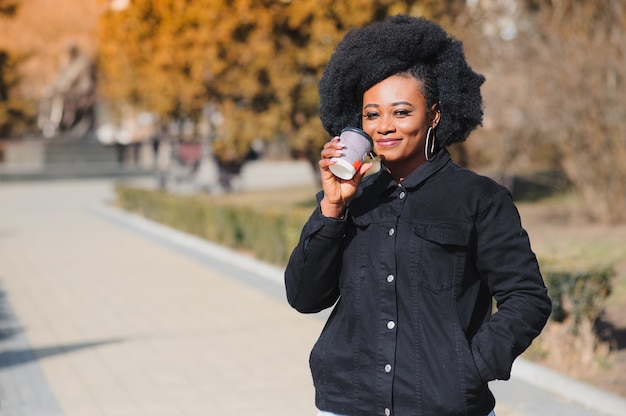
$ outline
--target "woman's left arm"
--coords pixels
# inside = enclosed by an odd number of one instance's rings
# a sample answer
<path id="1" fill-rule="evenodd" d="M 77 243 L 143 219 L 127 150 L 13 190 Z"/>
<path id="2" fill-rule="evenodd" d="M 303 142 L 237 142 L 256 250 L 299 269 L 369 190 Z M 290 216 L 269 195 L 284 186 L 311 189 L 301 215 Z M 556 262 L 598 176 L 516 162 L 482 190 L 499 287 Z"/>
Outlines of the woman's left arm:
<path id="1" fill-rule="evenodd" d="M 486 279 L 490 292 L 497 302 L 497 312 L 481 327 L 472 340 L 472 347 L 478 368 L 485 380 L 508 379 L 513 362 L 531 343 L 544 327 L 551 312 L 551 305 L 535 254 L 532 252 L 527 232 L 522 228 L 519 214 L 507 189 L 501 188 L 491 199 L 485 202 L 477 219 L 477 243 L 476 262 L 479 273 Z"/>

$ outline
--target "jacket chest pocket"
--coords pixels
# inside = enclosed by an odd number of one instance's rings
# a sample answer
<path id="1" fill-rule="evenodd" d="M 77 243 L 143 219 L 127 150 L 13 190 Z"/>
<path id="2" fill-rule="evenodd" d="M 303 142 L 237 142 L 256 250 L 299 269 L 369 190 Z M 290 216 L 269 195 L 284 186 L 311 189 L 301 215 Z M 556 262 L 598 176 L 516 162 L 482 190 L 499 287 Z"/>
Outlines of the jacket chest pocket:
<path id="1" fill-rule="evenodd" d="M 417 223 L 413 225 L 413 239 L 412 243 L 414 256 L 411 256 L 413 262 L 412 267 L 412 274 L 419 285 L 436 292 L 451 288 L 456 280 L 462 278 L 472 233 L 472 226 L 464 223 L 436 222 L 429 222 L 427 223 Z"/>

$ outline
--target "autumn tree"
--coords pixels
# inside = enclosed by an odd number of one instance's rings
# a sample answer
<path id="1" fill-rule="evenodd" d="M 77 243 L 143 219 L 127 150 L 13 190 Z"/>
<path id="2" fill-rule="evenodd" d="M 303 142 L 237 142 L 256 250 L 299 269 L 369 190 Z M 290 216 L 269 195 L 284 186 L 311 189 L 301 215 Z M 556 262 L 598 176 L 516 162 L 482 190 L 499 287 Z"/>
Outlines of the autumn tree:
<path id="1" fill-rule="evenodd" d="M 528 46 L 534 50 L 537 62 L 533 72 L 537 90 L 541 92 L 543 105 L 536 107 L 532 114 L 533 120 L 541 129 L 544 138 L 554 141 L 563 171 L 581 195 L 590 219 L 608 223 L 626 222 L 626 216 L 626 117 L 626 9 L 622 0 L 580 2 L 573 0 L 529 0 L 538 31 L 528 38 Z"/>
<path id="2" fill-rule="evenodd" d="M 317 84 L 324 67 L 336 45 L 348 29 L 398 13 L 432 16 L 452 10 L 464 2 L 459 0 L 433 1 L 356 0 L 337 2 L 329 0 L 194 0 L 133 0 L 125 10 L 108 12 L 103 16 L 100 34 L 100 65 L 103 72 L 103 94 L 113 102 L 125 102 L 156 112 L 164 119 L 188 118 L 199 121 L 208 102 L 219 110 L 223 121 L 213 144 L 216 155 L 222 159 L 241 159 L 247 152 L 252 140 L 258 139 L 275 144 L 280 143 L 292 153 L 317 159 L 322 143 L 329 139 L 319 123 Z"/>
<path id="3" fill-rule="evenodd" d="M 555 168 L 564 175 L 583 202 L 587 218 L 597 222 L 616 223 L 626 221 L 626 129 L 626 52 L 626 18 L 623 1 L 617 0 L 581 2 L 573 0 L 528 0 L 508 1 L 480 0 L 469 10 L 468 31 L 479 28 L 481 32 L 472 43 L 472 56 L 476 56 L 487 77 L 484 89 L 486 108 L 485 127 L 480 133 L 483 140 L 473 142 L 495 170 L 513 175 L 533 170 Z"/>
<path id="4" fill-rule="evenodd" d="M 0 50 L 0 138 L 8 137 L 10 135 L 25 130 L 32 121 L 34 111 L 26 100 L 21 99 L 11 96 L 12 89 L 16 86 L 19 81 L 17 67 L 20 61 L 20 57 L 16 54 L 5 50 Z M 8 0 L 0 0 L 0 20 L 8 18 L 14 15 L 17 10 L 18 5 L 16 1 Z"/>

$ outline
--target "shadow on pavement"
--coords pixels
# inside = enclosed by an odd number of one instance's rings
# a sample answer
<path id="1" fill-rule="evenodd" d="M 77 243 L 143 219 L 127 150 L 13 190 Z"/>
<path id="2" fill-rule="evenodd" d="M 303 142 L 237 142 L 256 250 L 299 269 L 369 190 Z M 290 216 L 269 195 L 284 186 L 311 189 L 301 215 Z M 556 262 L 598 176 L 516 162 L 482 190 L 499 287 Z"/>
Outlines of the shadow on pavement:
<path id="1" fill-rule="evenodd" d="M 0 370 L 19 365 L 34 362 L 40 359 L 53 356 L 70 353 L 76 351 L 124 341 L 123 339 L 113 339 L 90 342 L 68 344 L 34 349 L 30 348 L 24 334 L 24 333 L 11 309 L 4 290 L 0 289 Z"/>

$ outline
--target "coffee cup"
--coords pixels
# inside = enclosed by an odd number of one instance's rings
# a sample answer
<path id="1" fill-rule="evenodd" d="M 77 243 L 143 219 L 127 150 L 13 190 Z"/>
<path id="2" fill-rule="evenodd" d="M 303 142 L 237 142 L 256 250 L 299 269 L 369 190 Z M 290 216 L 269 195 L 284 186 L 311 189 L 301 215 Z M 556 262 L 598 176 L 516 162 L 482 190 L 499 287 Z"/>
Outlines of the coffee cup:
<path id="1" fill-rule="evenodd" d="M 372 151 L 373 142 L 370 136 L 365 132 L 359 128 L 353 127 L 346 127 L 341 132 L 339 136 L 339 141 L 343 146 L 343 153 L 341 157 L 335 157 L 330 159 L 335 163 L 328 167 L 334 175 L 342 179 L 347 180 L 352 179 L 363 163 L 366 156 Z"/>

